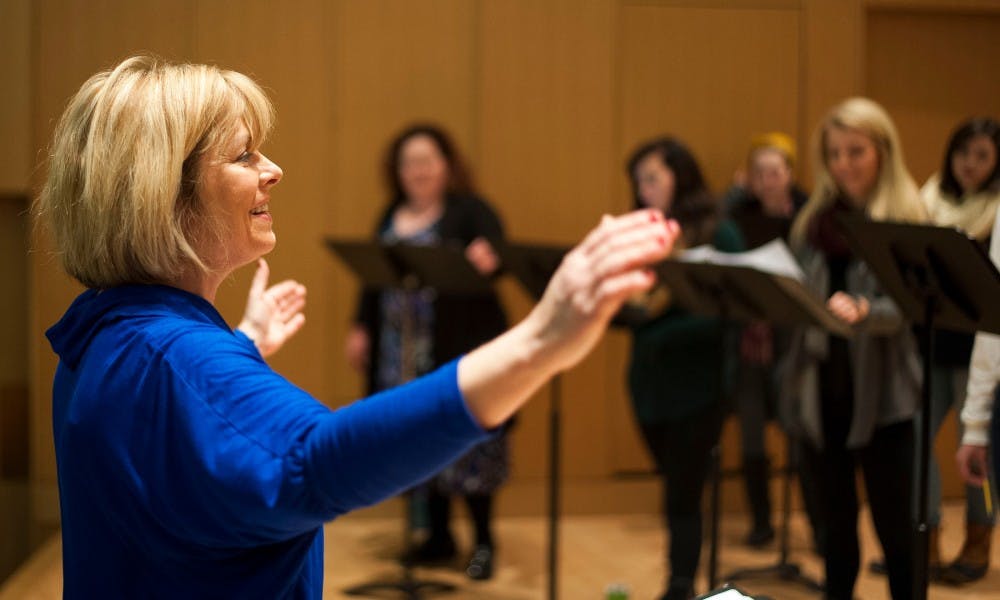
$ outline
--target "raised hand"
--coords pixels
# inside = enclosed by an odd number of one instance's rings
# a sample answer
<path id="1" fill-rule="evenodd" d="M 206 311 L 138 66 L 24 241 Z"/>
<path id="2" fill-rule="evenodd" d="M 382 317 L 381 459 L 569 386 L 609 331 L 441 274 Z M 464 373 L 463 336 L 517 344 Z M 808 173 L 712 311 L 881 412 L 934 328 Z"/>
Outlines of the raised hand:
<path id="1" fill-rule="evenodd" d="M 649 290 L 655 282 L 655 275 L 646 267 L 667 257 L 680 230 L 675 221 L 665 221 L 660 210 L 643 210 L 616 217 L 605 216 L 598 227 L 591 231 L 585 239 L 566 256 L 550 282 L 542 299 L 529 317 L 537 323 L 540 338 L 545 340 L 553 357 L 558 357 L 557 366 L 559 370 L 572 366 L 587 354 L 603 333 L 609 321 L 629 296 Z"/>
<path id="2" fill-rule="evenodd" d="M 305 317 L 302 311 L 306 301 L 306 287 L 293 280 L 285 280 L 268 288 L 269 270 L 267 262 L 261 258 L 251 284 L 244 316 L 237 328 L 247 335 L 255 344 L 263 357 L 268 357 L 283 346 L 285 342 L 298 332 L 305 323 Z"/>
<path id="3" fill-rule="evenodd" d="M 494 427 L 505 421 L 551 376 L 576 364 L 591 350 L 604 332 L 611 318 L 629 296 L 648 290 L 655 282 L 655 276 L 647 267 L 669 256 L 680 229 L 675 221 L 665 221 L 660 211 L 644 210 L 617 217 L 607 217 L 576 247 L 568 253 L 552 278 L 542 298 L 526 319 L 504 334 L 467 355 L 460 361 L 458 372 L 459 384 L 471 413 L 484 427 Z"/>

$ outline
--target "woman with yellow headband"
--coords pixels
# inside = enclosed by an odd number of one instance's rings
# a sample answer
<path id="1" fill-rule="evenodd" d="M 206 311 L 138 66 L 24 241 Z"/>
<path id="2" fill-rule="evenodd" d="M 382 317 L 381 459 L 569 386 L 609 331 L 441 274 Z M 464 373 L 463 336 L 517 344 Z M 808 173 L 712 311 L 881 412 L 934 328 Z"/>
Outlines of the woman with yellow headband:
<path id="1" fill-rule="evenodd" d="M 744 480 L 752 516 L 752 526 L 745 543 L 753 547 L 761 547 L 771 542 L 776 535 L 771 523 L 771 503 L 769 493 L 769 464 L 764 441 L 765 422 L 775 414 L 776 389 L 773 373 L 775 331 L 766 323 L 755 323 L 746 327 L 741 338 L 739 379 L 735 392 L 736 407 L 740 418 Z M 738 172 L 737 182 L 727 193 L 725 204 L 732 219 L 739 224 L 749 247 L 765 241 L 777 233 L 787 233 L 791 220 L 809 197 L 795 183 L 796 144 L 792 138 L 782 132 L 770 132 L 755 136 L 751 141 L 744 171 Z M 813 517 L 816 512 L 812 495 L 808 493 L 808 474 L 802 474 L 803 494 L 814 533 L 821 529 Z M 822 545 L 817 534 L 817 549 Z"/>

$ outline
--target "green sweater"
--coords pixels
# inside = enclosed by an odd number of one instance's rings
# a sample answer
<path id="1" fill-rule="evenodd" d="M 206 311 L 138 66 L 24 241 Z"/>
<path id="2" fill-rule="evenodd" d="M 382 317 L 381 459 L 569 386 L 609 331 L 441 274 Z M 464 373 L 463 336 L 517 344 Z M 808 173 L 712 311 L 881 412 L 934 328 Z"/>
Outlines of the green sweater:
<path id="1" fill-rule="evenodd" d="M 672 307 L 664 315 L 634 328 L 632 351 L 628 377 L 632 400 L 638 421 L 642 424 L 654 424 L 666 421 L 676 421 L 702 411 L 719 401 L 728 385 L 735 365 L 735 349 L 720 320 L 690 313 L 677 307 Z M 712 244 L 716 249 L 726 252 L 741 252 L 744 248 L 741 234 L 733 222 L 723 219 L 716 230 Z"/>

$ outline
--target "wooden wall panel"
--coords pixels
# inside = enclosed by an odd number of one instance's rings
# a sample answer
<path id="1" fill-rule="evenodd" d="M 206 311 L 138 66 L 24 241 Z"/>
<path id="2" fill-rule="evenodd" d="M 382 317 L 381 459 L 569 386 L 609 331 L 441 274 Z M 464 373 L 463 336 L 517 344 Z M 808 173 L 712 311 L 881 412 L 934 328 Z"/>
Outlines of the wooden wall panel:
<path id="1" fill-rule="evenodd" d="M 661 133 L 670 133 L 687 142 L 696 154 L 713 189 L 721 191 L 729 185 L 734 169 L 742 164 L 750 136 L 764 131 L 779 130 L 798 136 L 799 78 L 799 12 L 792 9 L 746 8 L 725 10 L 638 4 L 623 8 L 620 30 L 619 80 L 621 100 L 618 115 L 621 131 L 619 162 L 639 143 Z"/>
<path id="2" fill-rule="evenodd" d="M 901 136 L 907 163 L 919 186 L 940 167 L 948 136 L 959 122 L 973 115 L 987 115 L 1000 119 L 1000 52 L 997 47 L 1000 36 L 1000 6 L 991 11 L 955 14 L 942 11 L 874 10 L 867 14 L 865 90 L 872 98 L 883 104 L 893 117 Z"/>
<path id="3" fill-rule="evenodd" d="M 2 0 L 0 4 L 0 23 L 4 23 L 4 32 L 0 39 L 0 66 L 4 74 L 4 84 L 0 89 L 0 140 L 4 141 L 0 146 L 0 194 L 22 193 L 27 190 L 31 167 L 32 147 L 30 114 L 31 94 L 31 3 L 27 0 Z"/>
<path id="4" fill-rule="evenodd" d="M 481 173 L 485 188 L 501 208 L 515 238 L 570 243 L 595 224 L 602 213 L 614 211 L 610 190 L 614 156 L 612 151 L 612 39 L 613 6 L 607 0 L 540 2 L 524 1 L 486 2 L 481 5 L 480 120 Z M 596 477 L 606 473 L 607 409 L 603 394 L 609 374 L 604 368 L 606 347 L 602 347 L 564 378 L 564 469 L 567 477 Z M 546 402 L 535 402 L 522 411 L 521 424 L 515 435 L 515 470 L 523 477 L 541 476 L 545 467 Z"/>
<path id="5" fill-rule="evenodd" d="M 336 95 L 329 98 L 334 108 L 333 128 L 321 132 L 336 158 L 328 167 L 327 180 L 317 183 L 324 193 L 312 209 L 323 217 L 327 232 L 343 236 L 368 238 L 389 198 L 382 177 L 382 156 L 392 137 L 405 126 L 416 121 L 430 121 L 444 126 L 453 136 L 461 151 L 476 165 L 475 72 L 476 65 L 475 26 L 476 4 L 462 0 L 438 0 L 416 3 L 397 0 L 350 0 L 337 4 L 331 64 Z M 355 305 L 356 281 L 331 257 L 323 256 L 332 287 L 328 297 L 321 300 L 330 311 L 330 326 L 323 334 L 331 336 L 332 346 L 328 356 L 329 389 L 336 404 L 355 398 L 362 392 L 361 379 L 347 368 L 341 346 Z"/>

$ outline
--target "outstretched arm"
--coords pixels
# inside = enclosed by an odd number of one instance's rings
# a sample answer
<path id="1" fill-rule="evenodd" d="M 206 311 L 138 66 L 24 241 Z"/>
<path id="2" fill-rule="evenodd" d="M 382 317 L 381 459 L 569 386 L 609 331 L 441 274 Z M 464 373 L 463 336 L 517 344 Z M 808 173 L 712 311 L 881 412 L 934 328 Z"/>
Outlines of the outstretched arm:
<path id="1" fill-rule="evenodd" d="M 586 356 L 603 334 L 611 318 L 628 296 L 650 289 L 656 278 L 646 267 L 667 257 L 679 232 L 679 226 L 673 221 L 665 221 L 659 211 L 643 210 L 616 217 L 605 216 L 600 225 L 566 256 L 550 282 L 542 299 L 524 320 L 507 332 L 465 356 L 458 365 L 458 383 L 471 414 L 484 428 L 493 428 L 504 422 L 541 386 L 552 376 L 574 365 Z"/>

